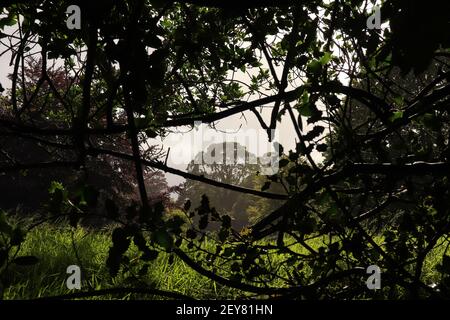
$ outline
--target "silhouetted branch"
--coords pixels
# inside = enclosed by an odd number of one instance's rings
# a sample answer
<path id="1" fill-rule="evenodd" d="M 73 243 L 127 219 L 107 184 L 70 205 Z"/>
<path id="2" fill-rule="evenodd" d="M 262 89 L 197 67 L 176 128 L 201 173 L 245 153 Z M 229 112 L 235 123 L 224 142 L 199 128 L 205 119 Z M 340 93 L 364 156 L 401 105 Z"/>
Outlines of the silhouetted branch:
<path id="1" fill-rule="evenodd" d="M 168 166 L 164 165 L 164 163 L 142 159 L 140 161 L 141 164 L 173 174 L 181 176 L 187 179 L 203 182 L 210 185 L 235 191 L 270 199 L 285 200 L 289 197 L 286 195 L 270 193 L 228 184 L 220 182 L 201 176 L 196 175 L 172 168 Z M 106 154 L 127 160 L 131 160 L 134 158 L 130 155 L 126 154 L 109 150 L 105 150 L 96 148 L 89 148 L 88 153 L 92 155 L 102 154 Z"/>

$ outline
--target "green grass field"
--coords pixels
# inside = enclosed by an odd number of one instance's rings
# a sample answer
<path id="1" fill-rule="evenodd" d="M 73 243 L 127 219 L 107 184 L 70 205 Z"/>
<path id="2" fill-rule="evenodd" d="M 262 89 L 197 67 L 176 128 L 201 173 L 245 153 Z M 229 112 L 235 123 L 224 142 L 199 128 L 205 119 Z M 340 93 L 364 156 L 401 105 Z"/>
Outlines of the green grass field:
<path id="1" fill-rule="evenodd" d="M 43 225 L 29 232 L 20 250 L 20 255 L 32 255 L 39 258 L 39 263 L 32 266 L 13 266 L 4 277 L 6 284 L 3 299 L 31 299 L 63 295 L 75 292 L 67 289 L 66 284 L 67 277 L 66 268 L 70 265 L 78 265 L 82 268 L 83 282 L 82 291 L 135 286 L 131 272 L 126 272 L 113 279 L 109 274 L 105 262 L 111 242 L 110 231 L 89 231 L 80 227 L 74 231 L 68 227 L 59 227 L 47 225 Z M 148 271 L 142 279 L 141 286 L 180 293 L 198 299 L 235 299 L 245 297 L 245 293 L 235 289 L 224 287 L 195 272 L 182 261 L 176 258 L 170 264 L 168 254 L 161 255 L 150 264 Z M 430 284 L 437 280 L 438 274 L 434 269 L 439 262 L 445 246 L 441 245 L 428 257 L 424 266 L 423 280 Z M 161 296 L 130 293 L 112 294 L 94 297 L 91 299 L 161 299 Z M 308 244 L 316 248 L 321 245 L 320 240 L 315 240 Z M 129 256 L 137 255 L 137 249 L 132 246 L 129 250 Z"/>
<path id="2" fill-rule="evenodd" d="M 74 292 L 66 288 L 66 280 L 68 276 L 65 269 L 70 265 L 81 265 L 83 278 L 83 291 L 93 289 L 97 290 L 118 287 L 129 287 L 132 283 L 130 279 L 131 274 L 126 272 L 113 279 L 109 274 L 105 264 L 111 242 L 110 231 L 87 231 L 81 228 L 73 231 L 69 228 L 60 228 L 48 226 L 42 226 L 30 232 L 21 248 L 20 255 L 32 255 L 39 258 L 39 263 L 33 266 L 16 266 L 8 272 L 6 277 L 8 286 L 4 294 L 4 299 L 30 299 L 68 294 Z M 174 263 L 169 263 L 168 255 L 160 255 L 157 259 L 151 263 L 147 274 L 143 278 L 147 286 L 161 290 L 178 292 L 195 298 L 228 299 L 235 298 L 240 292 L 229 288 L 225 288 L 198 274 L 179 259 L 174 259 Z M 127 294 L 119 294 L 114 296 L 108 295 L 97 298 L 101 299 L 112 298 L 118 299 L 139 298 L 157 299 L 161 297 L 156 296 Z M 133 245 L 130 249 L 130 255 L 133 256 L 133 251 L 137 252 Z"/>

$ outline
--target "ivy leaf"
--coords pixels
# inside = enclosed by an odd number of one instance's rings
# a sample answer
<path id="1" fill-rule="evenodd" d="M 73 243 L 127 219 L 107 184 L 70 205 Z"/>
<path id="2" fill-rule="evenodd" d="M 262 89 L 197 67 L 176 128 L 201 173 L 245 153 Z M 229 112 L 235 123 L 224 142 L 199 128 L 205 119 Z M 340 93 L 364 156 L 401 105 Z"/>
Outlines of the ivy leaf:
<path id="1" fill-rule="evenodd" d="M 403 112 L 401 111 L 397 111 L 395 112 L 389 117 L 389 121 L 394 122 L 397 120 L 402 118 L 403 116 Z"/>
<path id="2" fill-rule="evenodd" d="M 307 103 L 302 104 L 299 106 L 297 106 L 297 109 L 300 115 L 303 116 L 307 117 L 311 117 L 313 113 L 312 110 L 311 105 L 308 101 Z"/>

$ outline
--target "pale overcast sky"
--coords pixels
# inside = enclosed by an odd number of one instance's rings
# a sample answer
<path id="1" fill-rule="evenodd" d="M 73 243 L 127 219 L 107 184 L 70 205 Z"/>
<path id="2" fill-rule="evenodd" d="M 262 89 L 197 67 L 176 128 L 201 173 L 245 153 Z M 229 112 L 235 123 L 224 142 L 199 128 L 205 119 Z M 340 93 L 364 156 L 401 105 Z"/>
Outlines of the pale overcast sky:
<path id="1" fill-rule="evenodd" d="M 253 113 L 249 111 L 242 114 L 231 116 L 216 123 L 216 128 L 223 132 L 217 132 L 206 125 L 202 125 L 204 134 L 207 139 L 202 146 L 206 148 L 209 143 L 215 143 L 227 140 L 237 139 L 252 152 L 259 156 L 271 150 L 267 138 L 267 134 L 262 130 L 258 121 Z M 170 147 L 170 154 L 168 160 L 168 165 L 178 169 L 185 170 L 187 165 L 202 148 L 201 144 L 195 144 L 192 139 L 192 133 L 188 134 L 174 133 L 165 138 L 162 142 L 166 150 Z M 293 125 L 287 112 L 281 123 L 278 123 L 276 135 L 278 141 L 284 148 L 286 153 L 291 149 L 295 149 L 296 136 Z M 11 81 L 7 78 L 8 74 L 12 73 L 13 68 L 10 64 L 11 54 L 8 52 L 0 56 L 0 82 L 6 90 L 11 88 Z M 169 174 L 167 174 L 167 179 L 171 185 L 184 181 L 183 178 Z M 269 122 L 272 108 L 268 106 L 263 109 L 262 115 L 267 124 Z M 241 72 L 235 73 L 235 79 L 248 83 L 248 78 Z M 7 38 L 1 38 L 0 53 L 6 50 Z M 12 33 L 16 29 L 13 27 L 8 27 L 3 31 L 8 34 Z M 248 138 L 246 142 L 241 140 L 247 137 L 258 135 L 257 142 L 252 139 Z M 315 152 L 313 155 L 316 160 L 322 159 L 320 153 Z M 187 132 L 188 128 L 179 128 L 179 132 Z M 259 98 L 256 96 L 249 99 L 251 100 Z M 304 126 L 306 129 L 306 123 L 304 120 Z M 265 61 L 261 62 L 266 66 Z M 254 148 L 257 143 L 258 148 Z"/>

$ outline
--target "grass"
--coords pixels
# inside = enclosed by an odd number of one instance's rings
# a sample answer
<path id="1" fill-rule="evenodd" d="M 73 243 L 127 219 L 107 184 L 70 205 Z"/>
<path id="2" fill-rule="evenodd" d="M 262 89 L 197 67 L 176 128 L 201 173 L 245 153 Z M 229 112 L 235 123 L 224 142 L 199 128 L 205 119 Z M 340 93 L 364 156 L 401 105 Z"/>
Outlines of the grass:
<path id="1" fill-rule="evenodd" d="M 4 299 L 31 299 L 69 294 L 74 292 L 66 288 L 66 280 L 69 275 L 65 271 L 69 265 L 78 265 L 82 268 L 83 282 L 83 291 L 90 289 L 103 289 L 129 286 L 131 281 L 130 272 L 112 279 L 109 274 L 105 264 L 111 242 L 110 231 L 90 231 L 80 228 L 73 231 L 69 228 L 60 228 L 47 225 L 34 229 L 28 234 L 21 248 L 20 255 L 32 255 L 39 258 L 39 263 L 33 266 L 16 266 L 9 271 L 6 277 L 8 285 L 4 293 Z M 177 258 L 170 264 L 168 255 L 160 255 L 157 259 L 150 264 L 148 272 L 143 278 L 148 287 L 179 293 L 196 298 L 223 299 L 233 299 L 242 294 L 237 290 L 221 286 L 195 272 L 182 261 Z M 127 299 L 132 298 L 147 298 L 158 299 L 158 296 L 145 296 L 133 294 L 107 295 L 98 299 L 115 298 Z M 138 252 L 135 247 L 130 247 L 131 255 Z"/>
<path id="2" fill-rule="evenodd" d="M 43 297 L 57 296 L 72 293 L 66 286 L 67 277 L 66 270 L 69 265 L 79 265 L 82 269 L 83 280 L 82 291 L 107 289 L 117 287 L 137 287 L 130 272 L 126 272 L 115 278 L 110 277 L 105 264 L 111 242 L 111 230 L 87 230 L 80 227 L 75 230 L 68 227 L 60 227 L 48 225 L 43 225 L 30 231 L 21 247 L 20 255 L 32 255 L 39 258 L 39 263 L 33 266 L 15 266 L 9 270 L 6 276 L 6 286 L 3 299 L 33 299 Z M 235 299 L 245 297 L 245 293 L 235 289 L 222 286 L 194 271 L 182 261 L 177 258 L 171 263 L 167 254 L 161 254 L 157 259 L 150 263 L 148 270 L 143 278 L 144 287 L 180 293 L 198 299 Z M 428 284 L 436 283 L 441 275 L 436 272 L 436 267 L 441 261 L 446 245 L 441 243 L 426 259 L 423 270 L 423 281 Z M 92 298 L 94 299 L 161 299 L 161 296 L 123 293 L 121 294 L 110 294 Z M 317 238 L 307 243 L 315 249 L 323 245 L 324 239 Z M 303 247 L 292 246 L 291 249 L 300 253 L 307 253 Z M 138 254 L 136 248 L 132 246 L 129 251 L 131 257 Z M 309 267 L 305 266 L 304 272 L 310 272 Z M 283 256 L 279 255 L 275 258 L 282 260 Z"/>

